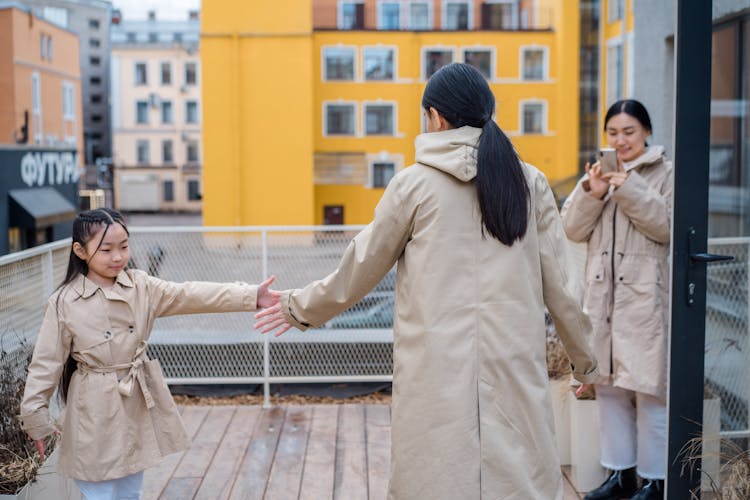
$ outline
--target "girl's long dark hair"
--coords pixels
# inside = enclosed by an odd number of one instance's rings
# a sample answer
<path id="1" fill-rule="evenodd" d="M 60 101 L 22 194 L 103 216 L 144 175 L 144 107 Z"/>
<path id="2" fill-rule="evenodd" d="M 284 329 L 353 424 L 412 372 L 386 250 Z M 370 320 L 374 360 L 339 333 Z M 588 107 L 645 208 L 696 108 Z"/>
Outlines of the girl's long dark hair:
<path id="1" fill-rule="evenodd" d="M 105 229 L 94 251 L 91 256 L 97 252 L 103 241 L 111 225 L 115 223 L 119 224 L 128 232 L 123 216 L 117 211 L 107 208 L 100 208 L 79 213 L 73 222 L 72 241 L 85 247 L 97 231 L 104 225 Z M 56 290 L 60 291 L 57 297 L 56 305 L 59 318 L 59 301 L 62 294 L 62 289 L 68 285 L 80 274 L 88 275 L 88 263 L 76 255 L 71 244 L 70 256 L 65 278 Z M 70 380 L 77 367 L 77 363 L 70 355 L 64 366 L 60 381 L 58 394 L 62 402 L 66 403 Z"/>
<path id="2" fill-rule="evenodd" d="M 509 246 L 524 236 L 528 226 L 530 192 L 523 170 L 520 158 L 507 137 L 492 118 L 495 110 L 495 98 L 482 74 L 470 64 L 454 63 L 441 68 L 429 79 L 423 95 L 422 106 L 426 111 L 433 107 L 454 127 L 470 126 L 483 129 L 478 145 L 476 186 L 483 227 L 496 239 Z"/>

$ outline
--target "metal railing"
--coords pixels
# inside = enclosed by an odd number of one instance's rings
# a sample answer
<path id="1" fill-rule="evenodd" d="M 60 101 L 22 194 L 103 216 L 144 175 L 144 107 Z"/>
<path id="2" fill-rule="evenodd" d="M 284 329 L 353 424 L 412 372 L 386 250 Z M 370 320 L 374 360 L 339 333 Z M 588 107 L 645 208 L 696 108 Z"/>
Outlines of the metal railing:
<path id="1" fill-rule="evenodd" d="M 157 320 L 150 340 L 149 355 L 161 361 L 168 384 L 204 384 L 237 383 L 263 384 L 268 399 L 270 383 L 381 381 L 392 381 L 392 312 L 395 275 L 393 271 L 362 301 L 322 328 L 303 333 L 293 329 L 280 338 L 262 335 L 254 330 L 252 313 L 211 314 L 169 317 Z M 278 276 L 274 289 L 296 288 L 320 278 L 334 270 L 349 240 L 362 226 L 286 227 L 228 227 L 130 228 L 132 265 L 168 280 L 241 281 L 257 283 L 271 274 Z M 709 252 L 735 255 L 734 262 L 712 264 L 708 269 L 706 355 L 706 391 L 721 400 L 721 434 L 733 437 L 750 435 L 748 404 L 750 397 L 750 335 L 748 329 L 748 277 L 750 238 L 722 238 L 709 240 Z M 45 302 L 65 273 L 71 240 L 64 240 L 0 258 L 0 346 L 2 362 L 23 374 L 40 325 Z"/>

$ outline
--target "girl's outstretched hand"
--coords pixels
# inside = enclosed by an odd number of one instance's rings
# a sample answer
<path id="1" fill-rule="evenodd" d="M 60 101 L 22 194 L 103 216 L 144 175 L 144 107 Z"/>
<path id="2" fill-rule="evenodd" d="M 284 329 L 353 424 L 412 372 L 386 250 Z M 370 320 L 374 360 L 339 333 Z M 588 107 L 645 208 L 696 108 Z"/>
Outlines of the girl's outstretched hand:
<path id="1" fill-rule="evenodd" d="M 36 439 L 38 440 L 34 440 L 35 445 L 38 452 L 42 460 L 46 459 L 45 458 L 45 443 L 44 439 Z"/>
<path id="2" fill-rule="evenodd" d="M 257 308 L 267 308 L 279 304 L 280 298 L 280 292 L 278 291 L 269 289 L 270 284 L 275 280 L 275 276 L 271 276 L 259 285 L 257 293 Z"/>
<path id="3" fill-rule="evenodd" d="M 281 304 L 277 300 L 276 304 L 261 311 L 255 314 L 256 323 L 254 324 L 256 330 L 260 330 L 264 334 L 272 331 L 278 329 L 275 333 L 276 338 L 281 335 L 291 328 L 292 325 L 287 321 L 283 313 Z"/>

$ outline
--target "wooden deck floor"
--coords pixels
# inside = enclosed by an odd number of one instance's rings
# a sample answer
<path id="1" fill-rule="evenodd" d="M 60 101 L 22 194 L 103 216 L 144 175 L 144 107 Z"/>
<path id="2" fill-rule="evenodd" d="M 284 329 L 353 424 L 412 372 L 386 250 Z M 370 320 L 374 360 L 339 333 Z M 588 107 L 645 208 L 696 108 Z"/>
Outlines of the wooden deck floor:
<path id="1" fill-rule="evenodd" d="M 390 409 L 388 405 L 345 404 L 341 405 L 284 406 L 264 410 L 257 406 L 186 406 L 181 408 L 182 416 L 192 440 L 192 447 L 184 453 L 171 455 L 160 466 L 146 471 L 143 489 L 143 500 L 166 499 L 318 500 L 322 499 L 371 500 L 384 500 L 387 494 L 390 436 Z M 580 499 L 565 477 L 565 500 Z"/>

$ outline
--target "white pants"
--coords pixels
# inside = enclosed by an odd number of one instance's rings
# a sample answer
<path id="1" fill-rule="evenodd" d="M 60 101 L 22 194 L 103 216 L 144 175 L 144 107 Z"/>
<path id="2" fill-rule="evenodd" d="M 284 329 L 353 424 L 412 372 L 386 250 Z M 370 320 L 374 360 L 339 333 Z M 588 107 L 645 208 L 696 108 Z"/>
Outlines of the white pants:
<path id="1" fill-rule="evenodd" d="M 596 385 L 596 397 L 599 414 L 601 457 L 601 464 L 606 468 L 613 470 L 621 470 L 636 467 L 639 475 L 646 479 L 664 479 L 667 459 L 666 434 L 667 413 L 665 403 L 653 396 L 608 385 Z"/>
<path id="2" fill-rule="evenodd" d="M 120 478 L 111 480 L 90 482 L 76 479 L 75 482 L 86 500 L 140 500 L 143 480 L 143 471 Z"/>

